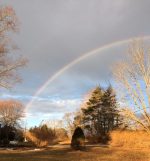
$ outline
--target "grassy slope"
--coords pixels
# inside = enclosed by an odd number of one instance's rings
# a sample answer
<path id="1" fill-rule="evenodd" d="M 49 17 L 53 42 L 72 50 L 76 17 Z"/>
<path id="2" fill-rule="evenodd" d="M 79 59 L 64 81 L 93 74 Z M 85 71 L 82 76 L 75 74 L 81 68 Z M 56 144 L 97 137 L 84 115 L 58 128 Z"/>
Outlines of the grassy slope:
<path id="1" fill-rule="evenodd" d="M 0 161 L 86 161 L 84 160 L 89 161 L 150 161 L 150 149 L 125 149 L 117 148 L 95 147 L 91 148 L 91 147 L 84 151 L 74 151 L 69 148 L 47 148 L 46 150 L 33 152 L 21 152 L 16 150 L 15 152 L 13 151 L 5 151 L 1 150 L 0 153 Z"/>

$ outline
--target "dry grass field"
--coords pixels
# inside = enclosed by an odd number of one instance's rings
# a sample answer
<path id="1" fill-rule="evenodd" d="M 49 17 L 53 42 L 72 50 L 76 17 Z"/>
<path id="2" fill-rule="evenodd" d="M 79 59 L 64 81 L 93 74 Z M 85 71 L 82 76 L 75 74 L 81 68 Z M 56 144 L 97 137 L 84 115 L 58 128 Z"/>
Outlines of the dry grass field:
<path id="1" fill-rule="evenodd" d="M 130 131 L 122 132 L 116 131 L 111 134 L 112 138 L 112 139 L 111 143 L 107 146 L 88 146 L 85 151 L 75 151 L 70 148 L 71 147 L 65 145 L 57 146 L 46 148 L 40 151 L 23 150 L 19 149 L 13 150 L 0 150 L 0 161 L 150 161 L 150 140 L 147 133 L 143 132 L 128 132 Z"/>
<path id="2" fill-rule="evenodd" d="M 40 151 L 30 152 L 32 151 L 22 151 L 22 152 L 18 150 L 14 151 L 5 151 L 1 150 L 0 153 L 0 161 L 150 161 L 150 150 L 148 149 L 136 149 L 116 148 L 96 147 L 88 147 L 86 151 L 74 151 L 69 148 L 48 148 L 44 150 Z"/>
<path id="3" fill-rule="evenodd" d="M 140 131 L 113 131 L 111 134 L 111 138 L 112 140 L 110 144 L 112 145 L 110 146 L 116 147 L 129 148 L 133 149 L 133 148 L 137 149 L 138 148 L 145 148 L 150 149 L 150 134 L 146 133 L 148 132 Z"/>

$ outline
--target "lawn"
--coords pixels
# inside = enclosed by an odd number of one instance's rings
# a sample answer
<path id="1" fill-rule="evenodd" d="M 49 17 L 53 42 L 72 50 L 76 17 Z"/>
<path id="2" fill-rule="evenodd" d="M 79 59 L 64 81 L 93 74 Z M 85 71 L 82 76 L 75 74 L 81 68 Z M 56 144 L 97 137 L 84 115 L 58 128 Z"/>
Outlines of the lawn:
<path id="1" fill-rule="evenodd" d="M 51 147 L 44 149 L 41 151 L 20 150 L 12 150 L 14 151 L 8 150 L 0 150 L 0 161 L 150 161 L 150 149 L 128 149 L 116 147 L 86 147 L 88 148 L 84 151 L 75 151 L 71 149 L 70 148 L 70 147 L 63 146 L 61 147 Z"/>

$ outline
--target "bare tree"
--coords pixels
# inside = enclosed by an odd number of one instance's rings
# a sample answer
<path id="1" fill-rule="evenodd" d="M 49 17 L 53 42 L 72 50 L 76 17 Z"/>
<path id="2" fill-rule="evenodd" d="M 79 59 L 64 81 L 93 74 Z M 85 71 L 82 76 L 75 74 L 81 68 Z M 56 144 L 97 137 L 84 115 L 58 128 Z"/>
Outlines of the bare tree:
<path id="1" fill-rule="evenodd" d="M 75 128 L 78 127 L 84 127 L 83 120 L 83 114 L 80 108 L 79 110 L 78 110 L 73 114 L 75 115 L 74 118 L 74 123 L 73 121 Z M 83 104 L 81 104 L 81 107 L 83 107 Z"/>
<path id="2" fill-rule="evenodd" d="M 63 121 L 62 120 L 58 120 L 52 119 L 54 120 L 47 120 L 43 121 L 42 125 L 43 124 L 44 124 L 48 126 L 50 128 L 54 129 L 58 129 L 63 127 Z"/>
<path id="3" fill-rule="evenodd" d="M 19 121 L 21 121 L 21 120 L 24 116 L 24 108 L 22 103 L 18 101 L 14 100 L 2 100 L 4 101 L 0 101 L 0 123 L 4 126 L 14 127 L 19 125 Z"/>
<path id="4" fill-rule="evenodd" d="M 68 134 L 68 137 L 71 138 L 75 128 L 74 123 L 74 116 L 75 116 L 73 112 L 71 113 L 65 113 L 64 118 L 63 116 L 64 127 L 66 130 Z"/>
<path id="5" fill-rule="evenodd" d="M 12 32 L 17 32 L 19 24 L 15 12 L 12 7 L 0 7 L 0 86 L 5 88 L 9 88 L 13 86 L 16 82 L 20 81 L 20 78 L 18 74 L 17 75 L 17 70 L 18 68 L 23 66 L 26 64 L 27 60 L 20 56 L 12 53 L 13 50 L 18 48 L 16 47 L 15 47 L 9 38 L 9 34 Z"/>
<path id="6" fill-rule="evenodd" d="M 118 95 L 121 100 L 122 101 L 126 101 L 128 102 L 128 106 L 126 104 L 126 107 L 130 107 L 131 108 L 123 108 L 122 113 L 126 116 L 133 121 L 142 127 L 147 131 L 150 132 L 150 128 L 149 130 L 150 124 L 150 95 L 150 50 L 145 48 L 142 42 L 143 41 L 134 41 L 131 45 L 128 53 L 126 59 L 123 60 L 114 65 L 113 71 L 114 77 L 119 90 L 118 89 L 119 94 Z M 125 106 L 124 102 L 123 103 Z"/>

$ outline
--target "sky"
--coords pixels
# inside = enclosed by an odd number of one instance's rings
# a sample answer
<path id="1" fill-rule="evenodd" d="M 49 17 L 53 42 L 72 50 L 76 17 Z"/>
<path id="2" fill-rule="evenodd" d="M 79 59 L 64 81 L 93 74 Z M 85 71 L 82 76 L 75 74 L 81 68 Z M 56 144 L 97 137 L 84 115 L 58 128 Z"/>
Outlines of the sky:
<path id="1" fill-rule="evenodd" d="M 46 82 L 57 73 L 73 61 L 93 50 L 116 42 L 137 37 L 141 37 L 150 35 L 150 27 L 149 18 L 150 12 L 149 8 L 150 4 L 150 0 L 0 0 L 0 5 L 8 5 L 13 7 L 20 22 L 20 31 L 11 37 L 12 39 L 19 48 L 16 52 L 26 57 L 29 61 L 26 67 L 19 71 L 22 78 L 23 82 L 14 86 L 12 90 L 1 90 L 1 99 L 17 99 L 23 102 L 27 106 L 30 101 L 34 98 L 34 100 L 26 110 L 27 114 L 26 120 L 29 126 L 33 126 L 40 123 L 42 120 L 51 119 L 62 119 L 65 112 L 72 112 L 79 108 L 83 100 L 86 93 L 98 85 L 107 86 L 112 80 L 111 67 L 118 59 L 122 59 L 127 52 L 129 43 L 124 43 L 109 47 L 102 51 L 100 51 L 77 62 L 61 73 L 52 81 L 37 95 L 35 95 Z"/>

